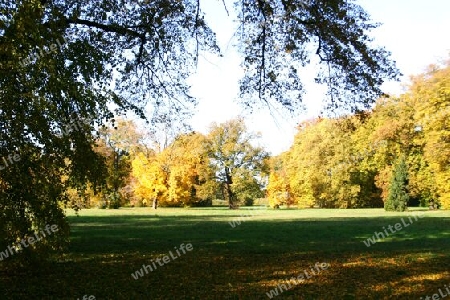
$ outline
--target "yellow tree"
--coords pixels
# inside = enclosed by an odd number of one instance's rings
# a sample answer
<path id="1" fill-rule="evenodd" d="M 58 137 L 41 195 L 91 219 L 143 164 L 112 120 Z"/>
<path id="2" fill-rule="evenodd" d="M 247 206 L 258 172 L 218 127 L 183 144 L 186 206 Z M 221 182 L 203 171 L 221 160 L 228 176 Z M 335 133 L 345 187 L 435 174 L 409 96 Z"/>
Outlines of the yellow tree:
<path id="1" fill-rule="evenodd" d="M 411 87 L 411 97 L 417 100 L 415 119 L 423 137 L 424 157 L 429 168 L 421 174 L 424 181 L 423 189 L 430 189 L 431 196 L 431 200 L 435 200 L 448 210 L 450 207 L 450 107 L 450 59 L 443 66 L 432 65 L 426 73 L 412 78 L 413 83 Z"/>
<path id="2" fill-rule="evenodd" d="M 373 188 L 371 192 L 374 206 L 378 206 L 377 198 L 381 197 L 382 201 L 386 201 L 393 176 L 394 165 L 400 157 L 405 156 L 409 167 L 407 171 L 414 170 L 415 163 L 413 158 L 416 152 L 420 150 L 415 143 L 415 122 L 413 118 L 414 110 L 414 106 L 403 96 L 396 98 L 383 98 L 379 99 L 374 109 L 370 112 L 368 120 L 358 128 L 352 136 L 353 146 L 359 158 L 359 166 L 360 172 L 364 172 L 370 178 L 374 177 L 374 182 L 379 191 Z M 370 190 L 370 186 L 365 186 L 364 191 Z M 371 194 L 364 192 L 369 196 Z"/>
<path id="3" fill-rule="evenodd" d="M 295 204 L 296 200 L 291 190 L 289 180 L 286 171 L 282 162 L 283 156 L 284 155 L 280 155 L 271 159 L 271 165 L 269 179 L 267 187 L 267 197 L 269 201 L 270 206 L 275 208 L 280 206 L 284 204 L 288 206 Z"/>
<path id="4" fill-rule="evenodd" d="M 283 163 L 286 170 L 286 175 L 277 174 L 271 178 L 276 182 L 280 182 L 280 186 L 288 186 L 300 208 L 309 206 L 350 208 L 351 207 L 368 207 L 373 205 L 373 190 L 377 188 L 373 184 L 374 175 L 361 169 L 359 165 L 365 156 L 355 147 L 353 138 L 355 131 L 365 123 L 368 118 L 368 113 L 359 113 L 352 116 L 344 116 L 337 119 L 326 119 L 320 118 L 303 122 L 299 126 L 294 140 L 294 144 L 288 152 L 283 155 Z M 288 178 L 289 184 L 282 183 Z"/>
<path id="5" fill-rule="evenodd" d="M 104 126 L 99 129 L 98 150 L 106 159 L 108 170 L 108 174 L 105 187 L 102 191 L 109 205 L 117 207 L 135 196 L 130 191 L 131 187 L 130 183 L 131 177 L 131 161 L 138 151 L 142 151 L 144 147 L 142 141 L 143 135 L 138 129 L 134 121 L 120 118 L 114 122 L 111 126 Z"/>
<path id="6" fill-rule="evenodd" d="M 146 156 L 140 152 L 133 161 L 133 175 L 135 183 L 134 187 L 136 194 L 143 198 L 145 202 L 158 200 L 159 204 L 166 206 L 181 206 L 204 205 L 212 202 L 212 197 L 217 189 L 214 172 L 210 165 L 208 156 L 205 149 L 205 136 L 199 133 L 192 132 L 187 134 L 179 134 L 163 151 Z"/>
<path id="7" fill-rule="evenodd" d="M 156 155 L 147 157 L 142 153 L 138 153 L 132 162 L 132 173 L 135 179 L 135 183 L 134 190 L 137 195 L 142 198 L 144 205 L 156 200 L 165 203 L 167 200 L 167 182 L 168 178 L 167 174 L 164 170 L 163 164 Z"/>
<path id="8" fill-rule="evenodd" d="M 163 155 L 166 155 L 169 166 L 169 179 L 167 184 L 168 192 L 168 201 L 173 205 L 182 205 L 187 206 L 199 204 L 206 200 L 212 200 L 210 196 L 202 192 L 203 185 L 213 177 L 209 171 L 209 160 L 204 146 L 205 140 L 205 136 L 199 133 L 193 132 L 192 133 L 179 135 L 169 147 L 164 150 Z"/>
<path id="9" fill-rule="evenodd" d="M 317 196 L 320 192 L 321 178 L 317 178 L 312 170 L 315 169 L 315 161 L 321 157 L 319 157 L 320 153 L 319 149 L 314 146 L 320 142 L 320 138 L 315 133 L 315 126 L 320 123 L 322 119 L 303 121 L 297 128 L 297 133 L 294 139 L 294 143 L 290 150 L 285 155 L 283 162 L 285 165 L 287 177 L 289 179 L 290 187 L 297 198 L 299 207 L 304 206 L 314 206 L 319 200 Z M 320 175 L 320 171 L 316 175 Z"/>
<path id="10" fill-rule="evenodd" d="M 358 192 L 352 190 L 348 169 L 348 164 L 345 160 L 345 154 L 348 149 L 345 145 L 347 139 L 338 120 L 330 119 L 319 119 L 303 122 L 298 128 L 298 132 L 296 136 L 287 161 L 287 172 L 291 188 L 299 202 L 299 206 L 310 206 L 317 205 L 320 207 L 345 207 L 352 206 L 353 201 L 347 202 L 353 198 L 353 194 Z"/>
<path id="11" fill-rule="evenodd" d="M 98 134 L 95 146 L 95 152 L 101 155 L 105 163 L 106 169 L 104 173 L 105 181 L 94 191 L 94 185 L 89 181 L 77 189 L 68 189 L 69 198 L 72 206 L 77 208 L 95 206 L 104 208 L 107 206 L 117 208 L 127 202 L 134 197 L 131 187 L 131 160 L 138 150 L 143 148 L 142 139 L 142 135 L 138 130 L 134 122 L 129 120 L 120 119 L 110 124 L 105 124 L 98 129 Z M 81 125 L 77 125 L 75 130 L 79 129 Z"/>

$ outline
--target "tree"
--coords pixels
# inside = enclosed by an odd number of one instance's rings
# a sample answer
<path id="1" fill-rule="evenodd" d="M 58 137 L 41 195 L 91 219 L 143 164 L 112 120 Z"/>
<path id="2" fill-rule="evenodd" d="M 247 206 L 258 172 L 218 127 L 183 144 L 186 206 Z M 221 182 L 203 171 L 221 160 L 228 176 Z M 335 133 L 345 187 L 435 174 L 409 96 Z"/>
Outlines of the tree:
<path id="1" fill-rule="evenodd" d="M 246 181 L 252 183 L 254 178 L 261 178 L 265 170 L 265 160 L 267 153 L 260 147 L 256 147 L 251 144 L 258 136 L 252 133 L 248 133 L 243 119 L 239 118 L 220 124 L 212 124 L 206 140 L 206 149 L 215 173 L 217 180 L 224 185 L 230 208 L 233 208 L 242 194 L 240 193 L 236 195 L 233 191 L 232 186 L 236 178 L 242 177 L 246 178 Z M 246 190 L 241 187 L 241 191 Z"/>
<path id="2" fill-rule="evenodd" d="M 199 133 L 193 132 L 185 134 L 179 134 L 170 145 L 160 152 L 156 152 L 148 158 L 143 153 L 139 153 L 133 161 L 133 176 L 135 184 L 135 191 L 145 202 L 157 200 L 160 205 L 167 206 L 183 206 L 204 205 L 211 202 L 212 196 L 217 188 L 215 181 L 214 173 L 210 165 L 206 150 L 204 148 L 205 136 Z"/>
<path id="3" fill-rule="evenodd" d="M 326 126 L 328 120 L 320 118 L 317 119 L 304 121 L 298 127 L 298 131 L 294 138 L 294 143 L 290 150 L 283 155 L 282 163 L 286 171 L 272 179 L 280 178 L 282 181 L 289 180 L 289 189 L 279 192 L 289 193 L 290 190 L 296 196 L 298 207 L 311 207 L 315 205 L 324 206 L 323 200 L 328 197 L 324 195 L 328 190 L 330 177 L 327 171 L 327 151 L 330 149 L 328 144 L 324 148 L 322 144 L 325 138 L 321 132 L 321 127 Z M 269 182 L 269 186 L 276 185 L 276 181 Z M 283 170 L 283 167 L 278 166 L 277 170 Z"/>
<path id="4" fill-rule="evenodd" d="M 185 206 L 200 205 L 211 201 L 212 197 L 206 191 L 204 185 L 209 181 L 214 180 L 209 164 L 209 160 L 204 145 L 206 137 L 202 134 L 194 132 L 186 134 L 181 134 L 166 148 L 162 154 L 168 158 L 169 164 L 169 176 L 167 188 L 168 188 L 168 197 L 170 202 Z"/>
<path id="5" fill-rule="evenodd" d="M 91 182 L 78 188 L 78 190 L 70 189 L 70 202 L 75 209 L 93 206 L 104 208 L 117 208 L 129 202 L 135 202 L 135 196 L 132 189 L 131 162 L 138 153 L 146 152 L 149 148 L 144 144 L 143 137 L 132 120 L 119 119 L 111 126 L 104 126 L 99 129 L 98 135 L 95 146 L 95 151 L 103 156 L 106 167 L 105 181 L 100 187 L 98 192 L 94 193 Z"/>
<path id="6" fill-rule="evenodd" d="M 448 121 L 450 117 L 449 87 L 450 83 L 449 63 L 430 67 L 426 73 L 412 78 L 412 84 L 406 93 L 397 97 L 384 97 L 379 99 L 374 109 L 336 118 L 319 118 L 302 122 L 299 126 L 291 149 L 273 160 L 277 162 L 276 167 L 272 167 L 268 187 L 268 195 L 272 203 L 280 203 L 286 195 L 292 194 L 299 207 L 318 205 L 320 207 L 380 207 L 384 205 L 389 210 L 404 210 L 407 206 L 418 205 L 434 207 L 441 205 L 447 208 L 449 204 L 450 178 L 449 165 L 450 150 Z"/>
<path id="7" fill-rule="evenodd" d="M 147 158 L 143 153 L 139 153 L 132 162 L 132 173 L 135 179 L 134 192 L 141 198 L 144 204 L 153 203 L 155 200 L 163 202 L 167 200 L 167 188 L 168 174 L 166 168 L 164 168 L 164 163 L 157 155 L 153 155 Z"/>
<path id="8" fill-rule="evenodd" d="M 200 9 L 200 1 L 187 0 L 123 1 L 67 1 L 13 0 L 0 2 L 0 156 L 20 154 L 20 164 L 15 164 L 0 173 L 1 188 L 0 195 L 2 220 L 0 229 L 4 244 L 31 234 L 49 222 L 68 228 L 59 204 L 67 199 L 66 191 L 71 187 L 82 187 L 92 182 L 94 190 L 104 182 L 105 161 L 94 149 L 96 128 L 114 117 L 114 112 L 132 111 L 143 117 L 142 109 L 147 103 L 152 107 L 150 121 L 156 123 L 175 118 L 183 119 L 190 112 L 195 101 L 189 94 L 187 79 L 193 70 L 201 51 L 219 53 L 214 33 L 208 26 Z M 306 51 L 313 45 L 325 71 L 318 74 L 317 81 L 328 84 L 331 106 L 346 105 L 349 109 L 369 105 L 381 92 L 379 88 L 383 80 L 395 77 L 397 72 L 384 49 L 372 48 L 368 33 L 375 26 L 360 6 L 345 0 L 315 0 L 306 5 L 304 1 L 260 0 L 237 1 L 237 9 L 241 26 L 238 40 L 246 73 L 241 83 L 241 94 L 259 97 L 244 97 L 244 104 L 268 103 L 273 99 L 282 106 L 292 109 L 297 108 L 301 101 L 302 87 L 298 74 L 298 67 L 306 64 L 314 54 Z M 78 129 L 65 133 L 63 127 L 75 123 L 83 123 Z M 59 234 L 65 239 L 68 230 L 59 230 Z M 346 98 L 349 93 L 355 96 Z"/>
<path id="9" fill-rule="evenodd" d="M 419 143 L 422 147 L 423 151 L 423 160 L 419 171 L 417 183 L 418 188 L 423 192 L 423 196 L 427 198 L 427 204 L 434 205 L 440 205 L 446 209 L 450 209 L 450 124 L 448 120 L 450 119 L 450 59 L 439 65 L 431 65 L 425 73 L 412 78 L 412 84 L 409 97 L 416 100 L 415 113 L 414 119 L 419 130 Z"/>
<path id="10" fill-rule="evenodd" d="M 129 120 L 120 119 L 109 127 L 103 126 L 99 131 L 99 137 L 97 143 L 97 151 L 101 152 L 106 159 L 106 163 L 108 171 L 106 178 L 106 184 L 102 186 L 102 194 L 106 201 L 106 205 L 112 208 L 118 208 L 126 202 L 125 196 L 131 196 L 130 194 L 126 195 L 124 189 L 130 183 L 131 165 L 132 157 L 136 155 L 137 151 L 141 150 L 144 146 L 142 143 L 142 136 L 138 131 L 134 122 Z"/>
<path id="11" fill-rule="evenodd" d="M 285 204 L 289 207 L 291 205 L 295 203 L 294 196 L 291 190 L 288 177 L 284 171 L 284 170 L 277 169 L 273 167 L 270 173 L 269 177 L 269 181 L 267 187 L 267 196 L 269 200 L 270 207 L 278 207 L 283 204 Z"/>
<path id="12" fill-rule="evenodd" d="M 401 157 L 395 165 L 393 173 L 392 180 L 389 187 L 389 193 L 387 199 L 385 203 L 385 210 L 390 211 L 406 211 L 409 199 L 408 188 L 408 171 L 405 159 L 405 157 Z"/>
<path id="13" fill-rule="evenodd" d="M 264 183 L 262 178 L 256 178 L 253 171 L 246 169 L 241 169 L 234 174 L 233 179 L 233 191 L 240 203 L 246 206 L 252 206 L 255 199 L 264 197 Z M 265 177 L 265 175 L 259 175 L 258 173 L 258 177 Z"/>
<path id="14" fill-rule="evenodd" d="M 300 207 L 319 205 L 319 207 L 354 207 L 359 191 L 359 187 L 356 183 L 351 181 L 351 176 L 352 166 L 348 158 L 351 149 L 350 144 L 349 132 L 343 128 L 347 118 L 337 119 L 319 119 L 303 122 L 298 128 L 298 132 L 295 137 L 294 144 L 290 150 L 284 161 L 287 175 L 282 176 L 289 179 L 289 188 L 293 193 Z"/>

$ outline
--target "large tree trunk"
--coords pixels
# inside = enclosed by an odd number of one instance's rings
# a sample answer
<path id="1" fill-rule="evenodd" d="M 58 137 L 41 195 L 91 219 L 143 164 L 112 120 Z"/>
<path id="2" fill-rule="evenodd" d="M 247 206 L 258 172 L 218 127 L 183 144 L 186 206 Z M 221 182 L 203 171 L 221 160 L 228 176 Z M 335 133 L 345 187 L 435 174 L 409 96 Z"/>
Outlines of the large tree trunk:
<path id="1" fill-rule="evenodd" d="M 233 198 L 233 192 L 232 192 L 230 184 L 226 183 L 226 187 L 228 198 L 229 204 L 229 208 L 231 209 L 235 208 L 234 205 L 233 200 L 234 196 Z"/>
<path id="2" fill-rule="evenodd" d="M 230 172 L 228 167 L 225 167 L 226 181 L 226 187 L 228 198 L 229 204 L 229 208 L 231 209 L 235 209 L 234 200 L 234 195 L 231 188 L 232 180 L 232 176 L 231 178 Z"/>

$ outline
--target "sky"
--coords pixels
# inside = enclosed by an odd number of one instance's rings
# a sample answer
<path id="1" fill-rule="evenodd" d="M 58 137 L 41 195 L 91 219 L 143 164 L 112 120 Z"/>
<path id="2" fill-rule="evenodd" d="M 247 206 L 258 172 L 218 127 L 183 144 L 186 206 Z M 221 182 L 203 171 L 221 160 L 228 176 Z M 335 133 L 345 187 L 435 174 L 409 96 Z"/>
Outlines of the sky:
<path id="1" fill-rule="evenodd" d="M 321 99 L 324 97 L 325 89 L 317 86 L 313 83 L 314 73 L 305 77 L 305 84 L 307 91 L 305 97 L 306 111 L 301 111 L 294 117 L 289 117 L 286 113 L 278 112 L 258 111 L 251 114 L 246 113 L 237 103 L 239 91 L 238 81 L 242 76 L 239 56 L 234 47 L 232 38 L 236 24 L 221 5 L 222 0 L 206 0 L 201 2 L 207 23 L 217 34 L 218 43 L 222 50 L 223 58 L 211 55 L 202 55 L 199 61 L 196 74 L 190 78 L 192 95 L 200 101 L 196 112 L 190 123 L 195 131 L 206 133 L 209 125 L 213 122 L 221 123 L 233 118 L 243 115 L 247 126 L 250 131 L 262 133 L 262 138 L 258 143 L 273 155 L 277 155 L 289 149 L 292 144 L 296 129 L 296 124 L 305 119 L 317 116 L 320 110 Z M 383 85 L 383 91 L 390 94 L 399 95 L 404 91 L 410 75 L 422 73 L 428 65 L 450 57 L 450 40 L 447 33 L 450 28 L 450 0 L 355 0 L 369 13 L 373 21 L 383 23 L 380 27 L 372 31 L 372 36 L 376 45 L 383 46 L 392 53 L 392 57 L 403 76 L 400 82 L 388 82 Z M 227 0 L 227 7 L 231 14 L 233 8 L 232 1 Z"/>

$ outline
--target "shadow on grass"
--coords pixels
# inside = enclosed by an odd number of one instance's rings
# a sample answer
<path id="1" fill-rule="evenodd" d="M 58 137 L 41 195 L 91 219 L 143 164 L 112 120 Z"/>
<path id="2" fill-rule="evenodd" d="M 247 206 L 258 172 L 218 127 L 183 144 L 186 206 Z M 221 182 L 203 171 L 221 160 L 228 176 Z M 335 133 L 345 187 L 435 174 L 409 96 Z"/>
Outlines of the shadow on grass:
<path id="1" fill-rule="evenodd" d="M 222 214 L 216 215 L 169 216 L 145 215 L 132 216 L 70 217 L 72 225 L 70 252 L 56 260 L 46 268 L 30 274 L 25 270 L 17 270 L 10 275 L 0 274 L 6 299 L 75 299 L 84 295 L 94 295 L 99 299 L 267 299 L 267 292 L 313 266 L 317 262 L 326 262 L 332 264 L 330 268 L 281 294 L 280 299 L 381 299 L 385 298 L 408 299 L 434 294 L 440 288 L 450 283 L 448 269 L 450 262 L 450 218 L 423 218 L 369 247 L 364 244 L 365 240 L 390 225 L 400 222 L 400 217 L 368 218 L 352 218 L 269 220 L 247 217 L 233 229 L 230 224 L 236 217 Z M 130 275 L 152 260 L 167 254 L 182 243 L 191 243 L 194 249 L 136 280 Z"/>

